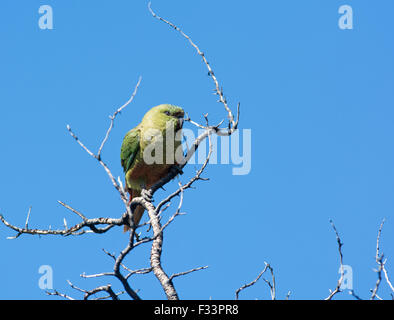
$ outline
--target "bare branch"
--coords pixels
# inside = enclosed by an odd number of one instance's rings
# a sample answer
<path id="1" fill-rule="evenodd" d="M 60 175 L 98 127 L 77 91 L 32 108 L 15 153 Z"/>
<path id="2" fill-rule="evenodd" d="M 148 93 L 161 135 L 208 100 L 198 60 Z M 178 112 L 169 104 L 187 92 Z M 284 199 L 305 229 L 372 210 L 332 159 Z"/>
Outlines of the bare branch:
<path id="1" fill-rule="evenodd" d="M 385 261 L 383 261 L 384 257 L 384 253 L 380 254 L 380 239 L 382 230 L 385 220 L 384 218 L 381 224 L 378 231 L 376 249 L 375 259 L 378 266 L 377 272 L 378 278 L 376 282 L 375 286 L 373 290 L 371 290 L 372 294 L 370 299 L 373 300 L 377 297 L 379 300 L 379 296 L 377 294 L 382 278 L 382 272 L 384 268 Z M 388 283 L 390 283 L 391 284 L 389 280 Z"/>
<path id="2" fill-rule="evenodd" d="M 388 273 L 385 267 L 385 265 L 386 261 L 384 261 L 383 267 L 382 271 L 383 270 L 386 281 L 392 291 L 394 292 L 394 288 L 389 278 Z"/>
<path id="3" fill-rule="evenodd" d="M 238 300 L 239 296 L 239 293 L 243 290 L 247 288 L 252 286 L 258 282 L 258 281 L 263 275 L 267 270 L 268 268 L 268 264 L 266 263 L 264 268 L 254 280 L 249 283 L 246 284 L 241 287 L 240 288 L 236 290 L 235 295 L 235 300 Z"/>
<path id="4" fill-rule="evenodd" d="M 183 214 L 180 212 L 183 202 L 183 196 L 184 192 L 183 191 L 182 186 L 180 183 L 180 188 L 181 190 L 180 195 L 180 199 L 178 207 L 176 211 L 163 226 L 161 230 L 162 233 L 164 230 L 177 216 Z M 158 210 L 156 207 L 156 211 Z"/>
<path id="5" fill-rule="evenodd" d="M 271 275 L 272 283 L 269 281 L 263 278 L 264 281 L 266 282 L 270 289 L 271 299 L 274 300 L 276 299 L 276 283 L 274 274 L 273 269 L 267 262 L 264 262 L 266 266 L 270 271 Z"/>
<path id="6" fill-rule="evenodd" d="M 331 291 L 330 294 L 325 300 L 331 300 L 337 293 L 341 292 L 340 288 L 341 288 L 344 277 L 343 257 L 342 250 L 343 243 L 342 243 L 336 228 L 332 220 L 330 220 L 330 224 L 331 224 L 334 231 L 336 235 L 336 239 L 338 244 L 338 250 L 340 259 L 340 266 L 341 274 L 336 287 L 333 291 L 329 290 Z"/>
<path id="7" fill-rule="evenodd" d="M 67 128 L 70 134 L 85 151 L 91 156 L 97 160 L 104 169 L 109 177 L 113 185 L 119 193 L 127 209 L 127 206 L 128 201 L 126 192 L 123 188 L 117 181 L 106 164 L 102 161 L 101 157 L 101 153 L 104 146 L 109 137 L 109 135 L 114 125 L 114 121 L 117 115 L 127 106 L 134 100 L 135 94 L 136 96 L 141 81 L 141 77 L 140 77 L 130 98 L 126 103 L 116 110 L 114 114 L 110 118 L 111 122 L 109 127 L 103 140 L 100 146 L 97 154 L 95 154 L 82 143 L 76 134 L 72 131 L 70 126 L 67 124 Z M 132 212 L 127 212 L 131 216 Z"/>
<path id="8" fill-rule="evenodd" d="M 219 96 L 218 102 L 222 103 L 224 107 L 228 114 L 229 122 L 228 131 L 227 133 L 228 135 L 235 131 L 237 128 L 239 120 L 239 103 L 238 108 L 237 120 L 235 120 L 232 112 L 228 105 L 227 101 L 223 93 L 222 87 L 220 87 L 219 83 L 211 66 L 207 60 L 205 55 L 199 48 L 192 40 L 191 37 L 186 34 L 177 26 L 173 23 L 161 17 L 154 12 L 151 7 L 151 2 L 148 3 L 148 8 L 153 17 L 163 22 L 171 27 L 180 33 L 194 48 L 201 57 L 205 65 L 208 70 L 208 74 L 212 79 L 214 83 L 215 87 L 214 93 Z"/>
<path id="9" fill-rule="evenodd" d="M 364 300 L 362 299 L 356 294 L 354 290 L 350 290 L 349 293 L 351 295 L 357 300 Z"/>
<path id="10" fill-rule="evenodd" d="M 204 267 L 200 267 L 196 268 L 186 271 L 178 273 L 176 273 L 170 276 L 170 280 L 172 281 L 175 277 L 183 276 L 191 273 L 194 272 L 201 270 L 207 269 L 209 267 L 207 266 L 202 266 Z"/>
<path id="11" fill-rule="evenodd" d="M 54 292 L 48 291 L 46 291 L 46 294 L 50 296 L 58 296 L 64 298 L 68 300 L 76 300 L 70 296 L 67 295 L 59 292 L 56 290 L 52 291 Z"/>
<path id="12" fill-rule="evenodd" d="M 117 294 L 112 290 L 111 285 L 100 286 L 95 288 L 91 290 L 88 290 L 82 289 L 74 285 L 69 281 L 67 281 L 68 283 L 73 289 L 78 291 L 84 293 L 84 300 L 88 300 L 90 296 L 94 295 L 97 293 L 104 291 L 108 293 L 109 295 L 108 297 L 110 297 L 114 300 L 119 300 L 118 295 L 123 294 L 121 293 Z M 98 299 L 105 299 L 106 297 L 101 297 L 103 298 L 95 298 Z"/>
<path id="13" fill-rule="evenodd" d="M 141 75 L 138 81 L 132 94 L 128 101 L 116 110 L 112 116 L 110 116 L 110 125 L 102 142 L 97 153 L 97 158 L 101 160 L 101 153 L 103 148 L 109 137 L 111 131 L 114 125 L 114 122 L 117 115 L 127 106 L 133 101 L 136 95 L 142 79 Z"/>
<path id="14" fill-rule="evenodd" d="M 72 128 L 68 125 L 67 124 L 67 128 L 70 134 L 85 151 L 91 156 L 97 160 L 106 172 L 110 179 L 113 185 L 119 193 L 123 202 L 127 205 L 127 196 L 125 192 L 117 182 L 115 178 L 108 167 L 102 160 L 99 156 L 95 154 L 86 147 L 79 139 L 76 135 L 71 129 Z"/>
<path id="15" fill-rule="evenodd" d="M 168 276 L 163 269 L 161 263 L 162 246 L 163 242 L 163 237 L 162 228 L 154 206 L 150 203 L 146 205 L 151 223 L 152 228 L 155 238 L 152 243 L 150 259 L 153 272 L 161 284 L 164 290 L 166 295 L 169 300 L 179 300 L 178 294 L 176 291 L 171 279 Z"/>
<path id="16" fill-rule="evenodd" d="M 28 229 L 28 224 L 31 212 L 32 207 L 30 205 L 29 209 L 25 224 L 25 229 Z"/>
<path id="17" fill-rule="evenodd" d="M 103 233 L 107 231 L 114 226 L 120 226 L 125 224 L 125 220 L 123 217 L 119 219 L 107 218 L 101 218 L 87 219 L 80 223 L 73 226 L 73 227 L 62 229 L 31 229 L 21 228 L 13 225 L 7 221 L 5 219 L 1 214 L 0 219 L 4 225 L 12 229 L 18 233 L 15 237 L 8 237 L 8 239 L 14 239 L 18 237 L 22 234 L 41 235 L 61 235 L 65 236 L 72 235 L 79 235 L 90 232 L 86 230 L 80 230 L 85 227 L 89 227 L 92 231 L 91 232 L 99 233 Z M 107 227 L 100 229 L 94 227 L 97 225 L 103 225 L 107 225 Z"/>

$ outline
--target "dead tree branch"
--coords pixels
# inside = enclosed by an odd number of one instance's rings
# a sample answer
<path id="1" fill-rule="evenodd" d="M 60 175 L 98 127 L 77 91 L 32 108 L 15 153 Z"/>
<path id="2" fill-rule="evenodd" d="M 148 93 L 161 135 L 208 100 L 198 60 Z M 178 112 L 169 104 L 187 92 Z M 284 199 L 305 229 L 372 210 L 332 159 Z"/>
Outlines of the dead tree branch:
<path id="1" fill-rule="evenodd" d="M 379 288 L 383 277 L 382 274 L 383 273 L 385 280 L 392 292 L 394 292 L 394 288 L 389 278 L 388 273 L 385 267 L 387 260 L 388 259 L 384 259 L 384 255 L 385 254 L 381 253 L 380 246 L 380 240 L 383 227 L 383 226 L 385 222 L 385 218 L 381 223 L 379 228 L 377 237 L 376 246 L 375 260 L 378 265 L 378 269 L 376 271 L 378 278 L 376 282 L 375 286 L 373 290 L 371 290 L 372 294 L 370 298 L 372 300 L 376 299 L 374 298 L 380 299 L 380 298 L 377 294 Z"/>
<path id="2" fill-rule="evenodd" d="M 338 244 L 338 249 L 340 265 L 340 271 L 341 271 L 339 280 L 338 281 L 336 288 L 332 291 L 330 290 L 331 291 L 330 294 L 325 300 L 331 300 L 337 293 L 341 292 L 341 288 L 344 277 L 344 273 L 343 260 L 342 248 L 343 244 L 340 238 L 337 230 L 332 220 L 330 220 L 330 223 L 335 233 L 337 242 Z"/>
<path id="3" fill-rule="evenodd" d="M 250 287 L 256 284 L 261 277 L 262 279 L 262 277 L 267 270 L 269 270 L 271 274 L 271 282 L 263 278 L 264 282 L 266 282 L 270 289 L 271 299 L 274 300 L 276 299 L 276 285 L 274 273 L 272 268 L 271 265 L 266 262 L 263 263 L 265 263 L 265 267 L 264 268 L 254 280 L 244 285 L 235 291 L 235 300 L 238 300 L 240 292 L 245 289 Z M 287 299 L 290 294 L 290 291 L 287 296 Z"/>
<path id="4" fill-rule="evenodd" d="M 128 242 L 124 249 L 117 255 L 106 252 L 114 261 L 113 271 L 97 273 L 92 275 L 81 274 L 82 278 L 95 278 L 105 276 L 111 276 L 117 278 L 121 283 L 126 293 L 133 299 L 137 300 L 141 299 L 137 292 L 130 287 L 129 280 L 133 274 L 148 274 L 152 272 L 159 281 L 168 299 L 175 300 L 180 298 L 173 284 L 173 279 L 200 270 L 206 269 L 207 266 L 196 268 L 168 276 L 162 265 L 163 235 L 166 228 L 174 221 L 176 217 L 182 214 L 181 209 L 183 202 L 184 191 L 190 188 L 195 182 L 209 180 L 201 177 L 210 159 L 213 148 L 211 138 L 212 134 L 228 136 L 236 131 L 239 123 L 239 102 L 237 106 L 237 115 L 235 119 L 224 95 L 223 90 L 204 54 L 194 42 L 178 27 L 154 13 L 149 3 L 149 10 L 154 17 L 172 27 L 187 39 L 201 57 L 215 86 L 214 92 L 219 98 L 218 102 L 223 105 L 228 117 L 228 126 L 221 128 L 223 121 L 215 126 L 209 125 L 208 114 L 204 115 L 205 125 L 199 124 L 188 118 L 186 120 L 204 130 L 187 149 L 183 158 L 178 164 L 173 166 L 167 175 L 148 190 L 142 190 L 141 196 L 128 203 L 128 196 L 120 179 L 116 179 L 107 165 L 102 158 L 103 149 L 109 138 L 117 116 L 134 100 L 141 82 L 140 77 L 129 99 L 110 116 L 110 123 L 96 154 L 82 142 L 68 124 L 67 129 L 70 135 L 88 155 L 96 159 L 108 176 L 112 184 L 119 194 L 125 207 L 125 211 L 120 218 L 96 218 L 90 219 L 84 214 L 64 202 L 59 201 L 60 205 L 79 217 L 83 221 L 70 227 L 64 218 L 64 228 L 58 229 L 33 229 L 28 226 L 31 209 L 29 211 L 24 228 L 18 227 L 11 224 L 0 214 L 0 219 L 4 225 L 17 232 L 13 239 L 23 234 L 40 235 L 60 235 L 65 236 L 92 233 L 99 234 L 107 232 L 115 226 L 127 225 L 131 229 Z M 184 168 L 196 151 L 199 146 L 206 138 L 209 142 L 209 152 L 204 162 L 198 171 L 184 184 L 179 184 L 178 189 L 167 196 L 155 206 L 152 199 L 155 192 L 181 173 Z M 135 248 L 140 245 L 148 242 L 152 242 L 150 254 L 150 267 L 135 270 L 131 269 L 124 264 L 125 257 Z M 137 205 L 143 206 L 147 211 L 152 234 L 141 238 L 135 231 L 143 225 L 134 226 L 133 211 Z M 85 294 L 83 299 L 87 299 L 100 292 L 106 292 L 108 296 L 97 298 L 102 299 L 108 298 L 118 299 L 118 295 L 112 290 L 111 285 L 99 286 L 91 290 L 81 289 L 69 283 L 71 288 Z M 171 205 L 171 201 L 175 196 L 180 196 L 179 204 L 174 214 L 170 216 L 166 222 L 162 223 L 162 212 Z M 74 299 L 56 290 L 48 294 L 62 297 L 68 299 Z M 275 292 L 275 285 L 271 289 Z"/>

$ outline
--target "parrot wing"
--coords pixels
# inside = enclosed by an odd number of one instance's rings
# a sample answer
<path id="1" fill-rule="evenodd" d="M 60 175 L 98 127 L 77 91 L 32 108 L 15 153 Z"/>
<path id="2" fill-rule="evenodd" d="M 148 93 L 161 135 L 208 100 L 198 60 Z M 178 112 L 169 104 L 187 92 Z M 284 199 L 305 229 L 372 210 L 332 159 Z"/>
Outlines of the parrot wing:
<path id="1" fill-rule="evenodd" d="M 136 127 L 128 132 L 125 137 L 122 144 L 121 149 L 121 164 L 123 168 L 125 173 L 127 173 L 130 168 L 131 168 L 136 157 L 140 149 L 140 131 L 139 127 Z"/>

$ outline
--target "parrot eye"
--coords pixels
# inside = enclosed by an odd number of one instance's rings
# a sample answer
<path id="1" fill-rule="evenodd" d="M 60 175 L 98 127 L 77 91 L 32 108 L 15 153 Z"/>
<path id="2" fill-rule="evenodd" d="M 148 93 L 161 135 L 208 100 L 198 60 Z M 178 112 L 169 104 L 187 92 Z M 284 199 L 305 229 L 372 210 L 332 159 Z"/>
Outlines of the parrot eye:
<path id="1" fill-rule="evenodd" d="M 170 112 L 169 111 L 165 111 L 164 114 L 167 114 L 165 115 L 170 116 Z"/>

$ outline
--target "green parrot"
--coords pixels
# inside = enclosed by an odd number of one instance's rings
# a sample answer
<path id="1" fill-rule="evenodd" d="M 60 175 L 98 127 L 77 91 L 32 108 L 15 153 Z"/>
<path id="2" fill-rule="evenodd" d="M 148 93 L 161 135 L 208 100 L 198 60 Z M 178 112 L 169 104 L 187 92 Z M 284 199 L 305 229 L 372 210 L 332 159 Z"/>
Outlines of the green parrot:
<path id="1" fill-rule="evenodd" d="M 144 116 L 141 123 L 127 133 L 124 138 L 121 148 L 121 162 L 125 175 L 125 188 L 129 195 L 129 204 L 133 198 L 141 195 L 142 188 L 148 189 L 161 179 L 167 175 L 172 165 L 176 164 L 177 152 L 183 152 L 181 145 L 180 132 L 182 128 L 184 119 L 184 111 L 180 107 L 168 104 L 161 104 L 150 109 Z M 135 224 L 137 226 L 144 212 L 144 208 L 139 205 L 135 208 L 133 215 Z M 124 231 L 129 229 L 126 225 Z"/>

